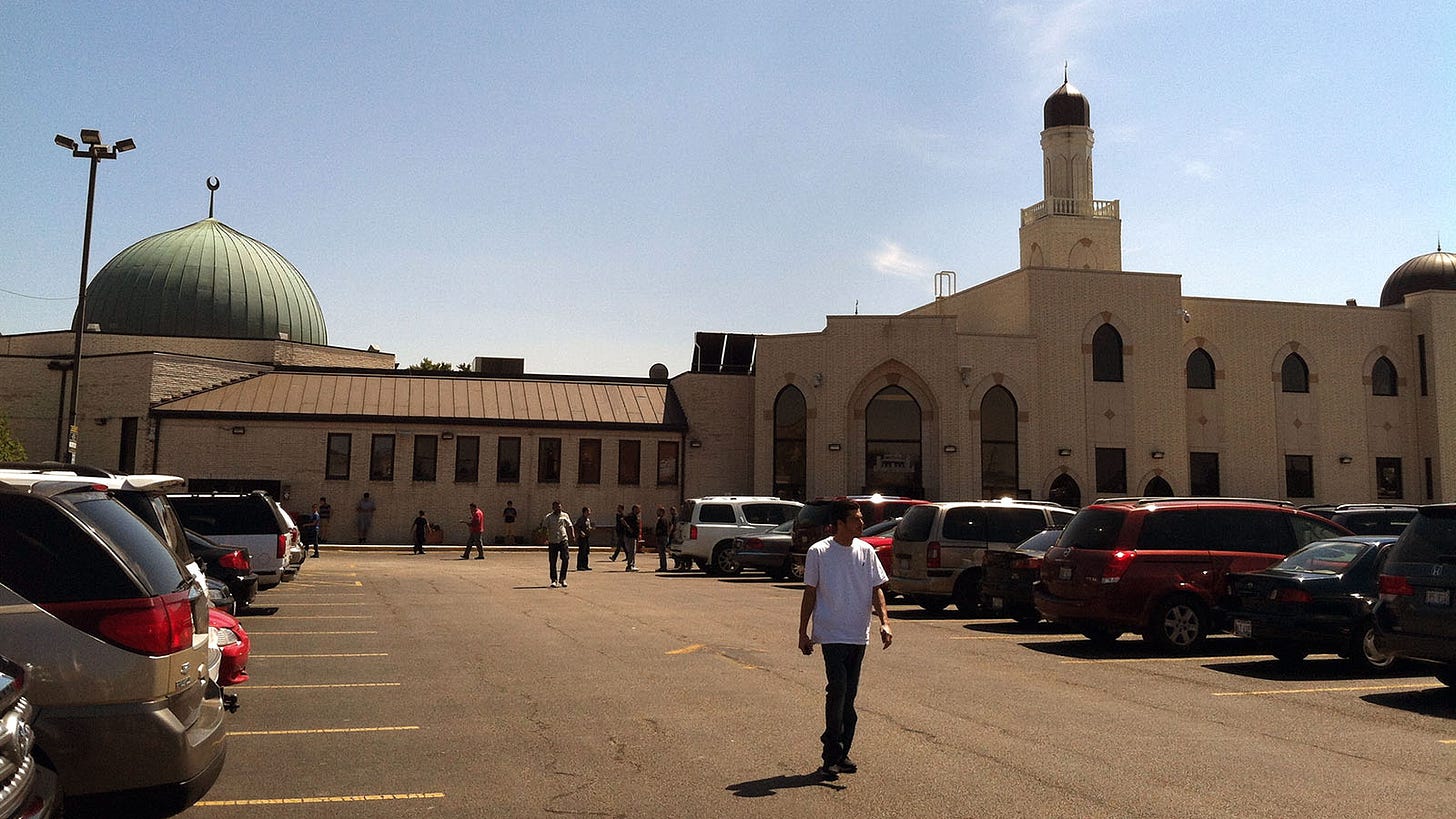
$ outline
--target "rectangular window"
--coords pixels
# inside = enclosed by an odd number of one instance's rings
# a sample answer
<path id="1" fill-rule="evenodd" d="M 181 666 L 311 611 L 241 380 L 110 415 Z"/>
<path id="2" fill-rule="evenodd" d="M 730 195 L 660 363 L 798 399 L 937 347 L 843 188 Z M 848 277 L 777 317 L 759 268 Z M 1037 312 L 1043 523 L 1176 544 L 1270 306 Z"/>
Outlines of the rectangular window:
<path id="1" fill-rule="evenodd" d="M 1095 448 L 1097 492 L 1105 492 L 1126 493 L 1127 489 L 1126 450 L 1121 448 Z"/>
<path id="2" fill-rule="evenodd" d="M 1190 452 L 1189 458 L 1190 468 L 1190 494 L 1199 497 L 1215 497 L 1221 494 L 1219 467 L 1219 455 L 1215 452 Z"/>
<path id="3" fill-rule="evenodd" d="M 500 437 L 498 440 L 497 483 L 518 483 L 520 478 L 520 461 L 521 441 L 520 437 Z"/>
<path id="4" fill-rule="evenodd" d="M 1315 497 L 1314 486 L 1312 456 L 1306 455 L 1285 455 L 1286 495 L 1291 498 L 1311 498 Z"/>
<path id="5" fill-rule="evenodd" d="M 327 440 L 325 478 L 329 480 L 347 480 L 350 476 L 350 467 L 352 443 L 352 435 L 345 433 L 329 433 Z"/>
<path id="6" fill-rule="evenodd" d="M 1403 490 L 1402 462 L 1400 458 L 1377 458 L 1376 462 L 1377 499 L 1400 499 L 1404 497 Z"/>
<path id="7" fill-rule="evenodd" d="M 1420 395 L 1424 396 L 1428 395 L 1427 365 L 1426 342 L 1424 333 L 1417 336 L 1418 350 L 1418 358 L 1420 389 Z"/>
<path id="8" fill-rule="evenodd" d="M 560 438 L 539 438 L 538 455 L 538 483 L 559 483 L 561 479 L 561 468 L 562 442 Z"/>
<path id="9" fill-rule="evenodd" d="M 437 472 L 438 438 L 433 435 L 415 435 L 414 440 L 414 449 L 412 475 L 412 481 L 435 481 Z"/>
<path id="10" fill-rule="evenodd" d="M 1428 502 L 1435 498 L 1434 485 L 1433 460 L 1428 457 L 1424 459 L 1425 483 L 1425 498 Z"/>
<path id="11" fill-rule="evenodd" d="M 579 446 L 578 469 L 578 484 L 599 484 L 601 479 L 601 460 L 602 444 L 601 439 L 593 438 L 580 439 Z"/>
<path id="12" fill-rule="evenodd" d="M 639 485 L 641 469 L 641 442 L 636 440 L 623 440 L 619 442 L 618 463 L 618 484 L 623 485 Z"/>
<path id="13" fill-rule="evenodd" d="M 456 438 L 455 482 L 477 483 L 479 479 L 479 462 L 480 440 L 479 436 L 460 436 Z"/>
<path id="14" fill-rule="evenodd" d="M 659 441 L 657 455 L 657 482 L 658 486 L 671 485 L 676 485 L 678 481 L 679 461 L 679 441 Z"/>
<path id="15" fill-rule="evenodd" d="M 374 434 L 371 439 L 370 480 L 383 481 L 390 481 L 394 480 L 395 438 L 394 434 Z"/>

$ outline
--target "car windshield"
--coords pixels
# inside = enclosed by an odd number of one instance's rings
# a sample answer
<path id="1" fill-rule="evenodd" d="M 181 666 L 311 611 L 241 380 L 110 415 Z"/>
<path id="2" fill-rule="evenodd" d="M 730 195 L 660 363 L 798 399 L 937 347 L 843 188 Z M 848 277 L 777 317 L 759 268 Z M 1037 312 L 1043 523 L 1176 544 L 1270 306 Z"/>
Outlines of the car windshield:
<path id="1" fill-rule="evenodd" d="M 899 521 L 899 518 L 894 518 L 866 527 L 861 534 L 862 537 L 881 535 L 892 531 Z"/>
<path id="2" fill-rule="evenodd" d="M 1342 574 L 1369 545 L 1363 543 L 1339 541 L 1319 541 L 1308 545 L 1298 550 L 1277 564 L 1274 568 L 1285 571 L 1335 575 Z"/>
<path id="3" fill-rule="evenodd" d="M 795 522 L 795 519 L 791 518 L 790 519 L 774 527 L 768 531 L 768 534 L 790 534 Z"/>
<path id="4" fill-rule="evenodd" d="M 1033 535 L 1018 545 L 1016 551 L 1024 553 L 1039 554 L 1044 554 L 1056 543 L 1062 532 L 1060 528 L 1046 529 Z"/>
<path id="5" fill-rule="evenodd" d="M 1392 549 L 1389 561 L 1403 563 L 1456 563 L 1456 507 L 1429 507 L 1422 510 L 1404 531 Z"/>

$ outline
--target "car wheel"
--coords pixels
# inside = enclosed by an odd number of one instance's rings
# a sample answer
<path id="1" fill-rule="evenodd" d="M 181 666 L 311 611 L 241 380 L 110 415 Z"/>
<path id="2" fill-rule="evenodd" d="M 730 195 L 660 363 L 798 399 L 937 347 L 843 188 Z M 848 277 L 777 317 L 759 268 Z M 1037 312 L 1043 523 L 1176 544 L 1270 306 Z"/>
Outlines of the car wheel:
<path id="1" fill-rule="evenodd" d="M 1374 626 L 1372 622 L 1367 622 L 1356 630 L 1349 655 L 1349 660 L 1362 670 L 1380 673 L 1389 672 L 1398 663 L 1395 655 L 1381 651 L 1376 642 Z"/>
<path id="2" fill-rule="evenodd" d="M 944 610 L 951 602 L 949 598 L 935 597 L 916 597 L 912 599 L 918 606 L 927 611 L 932 612 L 939 612 Z"/>
<path id="3" fill-rule="evenodd" d="M 1121 636 L 1121 632 L 1112 628 L 1096 627 L 1085 627 L 1080 630 L 1082 635 L 1096 646 L 1101 647 L 1108 647 L 1115 643 Z"/>
<path id="4" fill-rule="evenodd" d="M 737 561 L 736 551 L 731 544 L 720 544 L 714 549 L 712 563 L 712 573 L 721 576 L 735 576 L 740 574 L 743 566 Z"/>
<path id="5" fill-rule="evenodd" d="M 969 569 L 962 572 L 957 581 L 952 595 L 957 608 L 962 614 L 971 615 L 977 615 L 981 613 L 980 598 L 980 574 Z"/>
<path id="6" fill-rule="evenodd" d="M 1202 603 L 1191 597 L 1178 596 L 1167 599 L 1156 607 L 1148 623 L 1144 637 L 1163 650 L 1178 653 L 1187 653 L 1197 648 L 1207 635 L 1209 615 Z"/>
<path id="7" fill-rule="evenodd" d="M 803 582 L 805 570 L 804 562 L 797 560 L 791 560 L 789 572 L 791 579 L 797 582 Z"/>

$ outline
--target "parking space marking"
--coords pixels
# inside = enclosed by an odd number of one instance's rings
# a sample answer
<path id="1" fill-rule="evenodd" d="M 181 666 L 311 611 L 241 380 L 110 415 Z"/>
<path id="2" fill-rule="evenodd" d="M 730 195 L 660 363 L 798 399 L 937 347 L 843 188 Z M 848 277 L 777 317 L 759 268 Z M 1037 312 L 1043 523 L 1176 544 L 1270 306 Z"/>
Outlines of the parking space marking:
<path id="1" fill-rule="evenodd" d="M 393 687 L 403 686 L 401 682 L 372 682 L 370 683 L 345 683 L 323 684 L 271 684 L 256 685 L 251 683 L 247 685 L 247 691 L 263 690 L 267 689 L 278 690 L 350 688 Z"/>
<path id="2" fill-rule="evenodd" d="M 383 727 L 327 728 L 323 729 L 299 729 L 248 731 L 228 731 L 228 737 L 247 736 L 265 736 L 315 734 L 356 733 L 420 730 L 420 726 L 385 726 Z"/>
<path id="3" fill-rule="evenodd" d="M 705 648 L 705 644 L 693 644 L 682 648 L 664 652 L 668 655 L 680 655 L 693 653 Z"/>
<path id="4" fill-rule="evenodd" d="M 380 633 L 372 630 L 348 631 L 256 631 L 249 629 L 248 633 L 250 637 L 254 636 L 293 635 L 372 635 Z"/>
<path id="5" fill-rule="evenodd" d="M 1168 657 L 1124 658 L 1086 659 L 1061 660 L 1061 664 L 1118 664 L 1156 662 L 1208 662 L 1245 661 L 1263 659 L 1270 659 L 1271 655 L 1262 654 L 1256 655 L 1204 656 Z"/>
<path id="6" fill-rule="evenodd" d="M 1213 696 L 1219 697 L 1228 696 L 1258 696 L 1309 693 L 1328 693 L 1335 692 L 1392 690 L 1426 688 L 1432 685 L 1428 682 L 1409 684 L 1395 684 L 1360 686 L 1319 687 L 1314 688 L 1269 690 L 1234 692 L 1214 692 Z"/>
<path id="7" fill-rule="evenodd" d="M 1438 742 L 1441 744 L 1456 744 L 1456 739 L 1451 740 L 1439 740 Z"/>
<path id="8" fill-rule="evenodd" d="M 986 634 L 982 635 L 956 635 L 948 638 L 952 640 L 1018 640 L 1041 641 L 1065 641 L 1069 635 L 1042 635 L 1020 634 Z"/>
<path id="9" fill-rule="evenodd" d="M 372 619 L 372 615 L 269 615 L 267 620 L 326 619 Z"/>
<path id="10" fill-rule="evenodd" d="M 192 807 L 268 806 L 275 805 L 288 805 L 410 800 L 423 799 L 440 799 L 446 797 L 443 792 L 427 793 L 383 794 L 303 797 L 264 799 L 214 800 L 196 802 Z"/>
<path id="11" fill-rule="evenodd" d="M 325 607 L 332 606 L 360 606 L 373 605 L 368 601 L 346 602 L 320 602 L 304 601 L 299 601 L 290 602 L 289 605 L 298 606 L 321 606 Z"/>
<path id="12" fill-rule="evenodd" d="M 391 656 L 387 653 L 327 653 L 323 654 L 250 654 L 252 659 L 275 659 L 290 658 L 294 659 L 305 658 L 348 658 L 371 657 L 384 657 Z"/>

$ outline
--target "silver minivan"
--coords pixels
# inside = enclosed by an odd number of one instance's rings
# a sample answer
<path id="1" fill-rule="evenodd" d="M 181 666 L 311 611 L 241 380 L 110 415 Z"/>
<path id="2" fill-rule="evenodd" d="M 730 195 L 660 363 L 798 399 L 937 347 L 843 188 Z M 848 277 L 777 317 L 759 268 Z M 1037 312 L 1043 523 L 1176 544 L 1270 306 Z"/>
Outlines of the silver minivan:
<path id="1" fill-rule="evenodd" d="M 89 809 L 93 803 L 110 816 L 178 812 L 198 799 L 215 781 L 223 765 L 226 743 L 221 692 L 208 677 L 208 599 L 158 534 L 97 482 L 82 479 L 12 482 L 0 478 L 0 654 L 25 658 L 31 667 L 27 694 L 37 706 L 35 755 L 56 771 L 68 806 Z"/>
<path id="2" fill-rule="evenodd" d="M 979 611 L 983 557 L 987 549 L 1011 551 L 1027 538 L 1045 529 L 1064 527 L 1076 511 L 1053 503 L 1004 499 L 996 501 L 944 502 L 910 507 L 895 529 L 890 589 L 926 609 L 938 612 L 954 601 L 961 612 L 971 614 Z"/>

